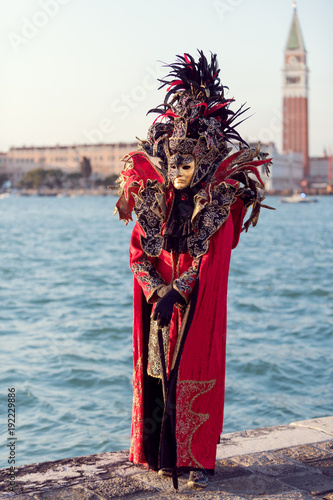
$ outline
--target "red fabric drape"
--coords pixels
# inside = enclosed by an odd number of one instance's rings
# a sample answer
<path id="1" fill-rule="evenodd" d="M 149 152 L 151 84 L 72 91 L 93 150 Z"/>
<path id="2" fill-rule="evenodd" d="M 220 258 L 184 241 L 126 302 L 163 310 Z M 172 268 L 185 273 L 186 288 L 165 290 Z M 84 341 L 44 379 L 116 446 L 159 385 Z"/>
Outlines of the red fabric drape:
<path id="1" fill-rule="evenodd" d="M 197 300 L 193 319 L 187 335 L 179 367 L 177 381 L 176 414 L 177 466 L 183 467 L 215 469 L 216 447 L 223 423 L 226 329 L 226 307 L 228 276 L 231 251 L 238 243 L 244 212 L 242 200 L 237 200 L 231 207 L 231 212 L 227 220 L 211 238 L 208 252 L 202 257 L 197 284 L 198 288 Z M 144 416 L 143 394 L 144 368 L 142 363 L 143 343 L 143 334 L 142 301 L 146 300 L 143 294 L 141 284 L 134 278 L 133 359 L 134 363 L 133 386 L 133 406 L 131 440 L 130 461 L 147 465 L 143 444 Z M 182 256 L 175 271 L 171 255 L 163 250 L 160 256 L 150 260 L 166 284 L 190 268 L 193 258 L 188 254 Z M 140 260 L 143 252 L 140 245 L 141 228 L 136 224 L 132 237 L 130 251 L 130 263 Z"/>

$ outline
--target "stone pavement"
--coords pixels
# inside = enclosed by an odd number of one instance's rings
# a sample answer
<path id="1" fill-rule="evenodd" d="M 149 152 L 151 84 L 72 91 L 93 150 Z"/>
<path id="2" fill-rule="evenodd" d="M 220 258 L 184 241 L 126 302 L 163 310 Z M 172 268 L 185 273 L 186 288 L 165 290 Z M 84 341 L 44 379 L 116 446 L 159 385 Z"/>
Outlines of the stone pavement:
<path id="1" fill-rule="evenodd" d="M 141 466 L 134 466 L 127 461 L 128 451 L 114 452 L 29 465 L 18 468 L 16 472 L 16 488 L 15 493 L 8 492 L 8 469 L 0 469 L 0 499 L 27 500 L 85 500 L 132 499 L 163 500 L 172 499 L 279 500 L 307 500 L 312 499 L 333 500 L 333 416 L 284 425 L 228 434 L 224 434 L 218 449 L 215 475 L 210 479 L 208 487 L 202 491 L 192 490 L 187 487 L 187 475 L 180 476 L 178 494 L 174 491 L 171 478 L 160 478 L 156 472 L 150 471 Z"/>

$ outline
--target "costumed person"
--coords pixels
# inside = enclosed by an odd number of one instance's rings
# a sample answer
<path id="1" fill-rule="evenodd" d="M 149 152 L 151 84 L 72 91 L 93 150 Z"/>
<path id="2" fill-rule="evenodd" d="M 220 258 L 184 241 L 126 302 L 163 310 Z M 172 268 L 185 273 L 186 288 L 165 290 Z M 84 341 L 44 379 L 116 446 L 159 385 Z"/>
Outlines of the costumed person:
<path id="1" fill-rule="evenodd" d="M 252 205 L 252 213 L 245 223 L 245 228 L 256 225 L 263 198 L 263 184 L 257 169 L 263 165 L 267 173 L 270 160 L 257 148 L 250 148 L 237 131 L 235 122 L 244 111 L 243 106 L 235 113 L 229 107 L 233 99 L 225 99 L 225 88 L 220 82 L 216 54 L 208 61 L 200 50 L 198 61 L 188 54 L 177 56 L 176 62 L 167 66 L 172 70 L 159 87 L 168 86 L 164 103 L 151 111 L 160 114 L 149 129 L 147 139 L 140 142 L 140 149 L 124 157 L 125 167 L 120 176 L 119 200 L 115 206 L 120 218 L 128 223 L 134 210 L 137 220 L 133 230 L 130 247 L 130 263 L 134 276 L 133 354 L 134 358 L 133 401 L 130 459 L 134 464 L 142 464 L 164 475 L 172 475 L 176 489 L 178 483 L 177 474 L 190 471 L 188 486 L 200 488 L 207 486 L 208 476 L 214 472 L 217 445 L 222 431 L 225 376 L 226 314 L 227 286 L 231 250 L 237 246 L 246 210 Z M 232 141 L 239 141 L 239 149 L 232 152 Z"/>

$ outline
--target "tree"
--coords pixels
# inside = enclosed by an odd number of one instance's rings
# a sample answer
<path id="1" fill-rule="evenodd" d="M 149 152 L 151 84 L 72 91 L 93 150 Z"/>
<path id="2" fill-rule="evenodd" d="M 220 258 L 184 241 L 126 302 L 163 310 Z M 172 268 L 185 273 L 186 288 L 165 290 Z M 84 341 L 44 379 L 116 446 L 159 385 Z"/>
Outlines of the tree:
<path id="1" fill-rule="evenodd" d="M 19 187 L 28 188 L 33 188 L 38 189 L 43 186 L 50 188 L 58 188 L 62 187 L 63 182 L 64 178 L 64 172 L 60 169 L 48 169 L 36 168 L 38 169 L 33 169 L 25 173 L 18 184 Z"/>
<path id="2" fill-rule="evenodd" d="M 52 188 L 56 187 L 61 188 L 63 183 L 64 178 L 64 174 L 62 170 L 60 169 L 48 169 L 50 170 L 45 170 L 46 174 L 44 181 L 46 185 L 50 188 Z"/>
<path id="3" fill-rule="evenodd" d="M 103 185 L 108 186 L 115 186 L 115 182 L 119 175 L 115 174 L 109 174 L 104 180 Z"/>
<path id="4" fill-rule="evenodd" d="M 84 156 L 80 162 L 80 168 L 83 178 L 88 179 L 89 179 L 90 176 L 92 172 L 92 169 L 90 159 Z"/>
<path id="5" fill-rule="evenodd" d="M 36 168 L 29 171 L 25 173 L 19 183 L 18 182 L 19 187 L 28 188 L 35 188 L 37 189 L 41 187 L 44 183 L 46 176 L 46 171 L 40 168 Z"/>
<path id="6" fill-rule="evenodd" d="M 2 187 L 5 182 L 9 180 L 9 178 L 7 174 L 5 173 L 0 173 L 0 188 Z"/>
<path id="7" fill-rule="evenodd" d="M 71 188 L 75 188 L 79 187 L 82 176 L 81 172 L 70 172 L 72 173 L 68 173 L 64 181 L 66 186 Z"/>

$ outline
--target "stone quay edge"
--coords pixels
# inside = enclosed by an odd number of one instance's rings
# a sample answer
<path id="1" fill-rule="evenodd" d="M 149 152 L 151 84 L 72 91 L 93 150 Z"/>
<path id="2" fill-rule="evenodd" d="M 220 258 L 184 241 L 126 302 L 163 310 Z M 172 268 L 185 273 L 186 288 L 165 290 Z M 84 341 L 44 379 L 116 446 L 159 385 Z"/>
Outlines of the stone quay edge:
<path id="1" fill-rule="evenodd" d="M 15 492 L 8 491 L 10 468 L 0 469 L 0 499 L 30 500 L 70 500 L 147 499 L 171 499 L 282 500 L 333 500 L 333 416 L 282 425 L 226 434 L 222 435 L 221 442 L 218 446 L 215 474 L 210 478 L 208 487 L 204 490 L 194 490 L 187 487 L 187 474 L 180 475 L 178 492 L 174 491 L 171 478 L 164 478 L 142 466 L 136 466 L 128 461 L 128 451 L 111 452 L 22 466 L 15 470 Z"/>

